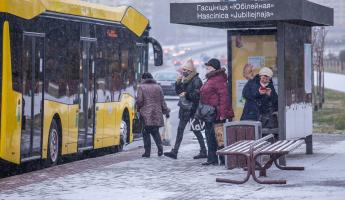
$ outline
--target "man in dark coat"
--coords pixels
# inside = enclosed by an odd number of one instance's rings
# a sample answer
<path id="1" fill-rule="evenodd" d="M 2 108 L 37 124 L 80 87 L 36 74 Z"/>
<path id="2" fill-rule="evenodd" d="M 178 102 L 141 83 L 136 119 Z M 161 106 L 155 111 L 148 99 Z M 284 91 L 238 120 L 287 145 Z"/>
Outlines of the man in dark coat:
<path id="1" fill-rule="evenodd" d="M 157 146 L 158 150 L 158 156 L 161 156 L 163 153 L 163 149 L 159 131 L 159 127 L 164 126 L 163 115 L 164 113 L 168 119 L 170 110 L 167 105 L 164 99 L 162 88 L 155 81 L 150 73 L 143 73 L 141 83 L 138 88 L 137 95 L 136 104 L 142 118 L 143 118 L 145 127 L 143 133 L 143 139 L 145 152 L 141 157 L 150 157 L 151 146 L 151 142 L 150 135 L 151 134 Z"/>
<path id="2" fill-rule="evenodd" d="M 198 106 L 200 97 L 200 89 L 202 85 L 202 82 L 197 73 L 193 63 L 193 59 L 190 59 L 183 65 L 182 70 L 183 76 L 178 78 L 176 82 L 175 89 L 177 94 L 181 97 L 185 97 L 186 100 L 191 102 L 192 105 L 191 108 L 184 108 L 183 105 L 179 104 L 180 107 L 179 112 L 179 117 L 180 121 L 178 126 L 176 139 L 174 147 L 170 152 L 165 152 L 164 155 L 173 159 L 177 159 L 178 151 L 183 138 L 184 129 L 189 121 L 194 118 L 194 115 Z M 200 147 L 200 153 L 194 157 L 194 159 L 205 158 L 207 157 L 207 153 L 205 144 L 204 139 L 200 131 L 193 131 L 198 140 Z"/>
<path id="3" fill-rule="evenodd" d="M 273 73 L 270 68 L 265 67 L 260 70 L 259 74 L 252 79 L 247 82 L 242 92 L 242 94 L 246 101 L 244 107 L 242 115 L 240 120 L 251 120 L 258 121 L 262 119 L 263 117 L 272 115 L 272 113 L 278 110 L 278 97 L 274 87 L 272 79 Z M 262 126 L 265 127 L 265 124 Z"/>

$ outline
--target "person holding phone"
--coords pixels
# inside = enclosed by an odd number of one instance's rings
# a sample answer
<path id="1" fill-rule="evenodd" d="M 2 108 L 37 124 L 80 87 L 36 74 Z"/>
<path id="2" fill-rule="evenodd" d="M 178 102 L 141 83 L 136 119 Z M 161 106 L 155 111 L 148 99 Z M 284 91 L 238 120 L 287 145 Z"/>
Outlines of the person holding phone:
<path id="1" fill-rule="evenodd" d="M 266 121 L 266 119 L 264 123 L 263 119 L 271 118 L 273 112 L 278 111 L 278 96 L 275 90 L 272 79 L 273 73 L 271 69 L 267 67 L 263 67 L 255 77 L 247 82 L 242 92 L 242 94 L 246 101 L 244 107 L 242 115 L 240 120 L 247 120 L 262 121 L 262 127 L 269 126 Z"/>

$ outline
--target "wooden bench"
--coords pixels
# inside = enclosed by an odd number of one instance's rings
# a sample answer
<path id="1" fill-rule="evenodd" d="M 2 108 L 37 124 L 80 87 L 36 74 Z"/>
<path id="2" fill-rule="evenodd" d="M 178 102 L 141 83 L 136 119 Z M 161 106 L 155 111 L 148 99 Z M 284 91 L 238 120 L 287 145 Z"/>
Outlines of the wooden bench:
<path id="1" fill-rule="evenodd" d="M 279 165 L 277 161 L 280 157 L 285 155 L 294 150 L 303 144 L 305 140 L 285 140 L 279 141 L 272 143 L 267 141 L 273 139 L 273 134 L 271 134 L 257 140 L 244 140 L 237 142 L 222 149 L 217 151 L 217 155 L 241 155 L 245 156 L 247 163 L 247 176 L 242 180 L 234 180 L 222 178 L 217 178 L 216 181 L 218 182 L 222 182 L 240 184 L 244 183 L 249 180 L 251 175 L 255 181 L 262 184 L 286 184 L 286 180 L 261 180 L 255 175 L 255 170 L 260 170 L 260 176 L 266 176 L 266 170 L 271 167 L 273 163 L 281 170 L 304 170 L 304 167 L 288 167 Z M 268 155 L 269 159 L 263 163 L 258 162 L 257 158 L 262 155 Z"/>

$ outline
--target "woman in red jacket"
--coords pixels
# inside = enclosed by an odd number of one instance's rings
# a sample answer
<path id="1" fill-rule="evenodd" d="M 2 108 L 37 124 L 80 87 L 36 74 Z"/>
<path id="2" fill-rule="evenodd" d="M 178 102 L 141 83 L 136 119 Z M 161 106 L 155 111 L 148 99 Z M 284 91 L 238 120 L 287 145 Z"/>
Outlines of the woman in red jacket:
<path id="1" fill-rule="evenodd" d="M 231 120 L 234 116 L 229 97 L 228 92 L 227 80 L 227 76 L 224 68 L 221 68 L 220 61 L 217 59 L 213 58 L 206 63 L 205 62 L 207 72 L 206 76 L 207 80 L 205 84 L 201 87 L 200 91 L 201 99 L 201 103 L 212 106 L 216 109 L 216 118 L 211 122 L 205 122 L 205 131 L 206 139 L 208 147 L 208 156 L 207 160 L 203 165 L 218 165 L 218 159 L 216 155 L 217 146 L 214 129 L 214 123 L 223 123 L 227 119 Z"/>

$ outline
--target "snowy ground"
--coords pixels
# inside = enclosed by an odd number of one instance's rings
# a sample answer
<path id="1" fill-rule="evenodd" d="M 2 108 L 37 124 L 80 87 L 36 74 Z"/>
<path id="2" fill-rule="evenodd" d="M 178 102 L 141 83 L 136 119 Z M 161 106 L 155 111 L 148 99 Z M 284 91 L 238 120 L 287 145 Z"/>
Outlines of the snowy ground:
<path id="1" fill-rule="evenodd" d="M 341 92 L 345 92 L 345 86 L 344 88 L 345 82 L 345 75 L 340 74 L 332 73 L 325 72 L 325 88 L 331 89 L 334 90 Z M 316 78 L 315 78 L 314 83 L 315 85 L 316 83 Z M 314 73 L 314 76 L 316 77 L 316 73 Z"/>
<path id="2" fill-rule="evenodd" d="M 143 149 L 136 149 L 137 153 L 135 160 L 121 162 L 109 165 L 102 165 L 86 171 L 58 177 L 47 178 L 47 180 L 18 187 L 14 186 L 12 189 L 0 191 L 0 199 L 12 200 L 25 199 L 84 199 L 99 199 L 156 200 L 195 199 L 288 199 L 294 200 L 299 199 L 335 199 L 344 199 L 345 191 L 345 139 L 343 135 L 341 141 L 335 138 L 330 142 L 324 142 L 321 138 L 335 137 L 331 135 L 314 135 L 314 155 L 305 155 L 303 146 L 290 155 L 287 159 L 288 164 L 307 167 L 305 171 L 283 171 L 273 168 L 268 171 L 268 178 L 281 179 L 287 179 L 287 185 L 261 185 L 250 179 L 246 184 L 238 185 L 214 182 L 216 177 L 240 178 L 244 176 L 245 172 L 239 169 L 233 170 L 227 170 L 222 166 L 200 166 L 201 160 L 193 160 L 192 156 L 198 152 L 198 146 L 191 133 L 185 137 L 178 159 L 174 160 L 164 157 L 157 157 L 155 148 L 149 159 L 140 158 Z M 87 161 L 97 163 L 97 159 L 103 158 L 98 158 Z M 32 174 L 39 176 L 39 171 Z M 0 188 L 2 183 L 0 179 Z"/>

